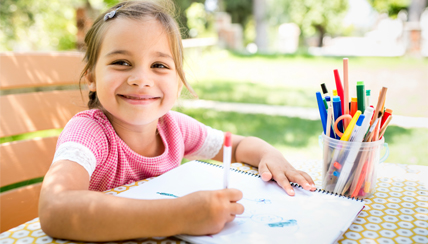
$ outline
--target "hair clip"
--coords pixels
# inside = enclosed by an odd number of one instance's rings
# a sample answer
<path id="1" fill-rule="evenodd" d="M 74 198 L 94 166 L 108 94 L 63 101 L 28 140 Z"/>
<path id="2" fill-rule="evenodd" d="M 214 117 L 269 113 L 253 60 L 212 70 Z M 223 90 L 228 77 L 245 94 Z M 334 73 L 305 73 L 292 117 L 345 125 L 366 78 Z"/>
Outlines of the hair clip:
<path id="1" fill-rule="evenodd" d="M 120 6 L 114 10 L 106 14 L 105 13 L 104 20 L 104 21 L 108 21 L 106 20 L 111 19 L 116 15 L 116 11 L 120 9 L 123 5 Z"/>

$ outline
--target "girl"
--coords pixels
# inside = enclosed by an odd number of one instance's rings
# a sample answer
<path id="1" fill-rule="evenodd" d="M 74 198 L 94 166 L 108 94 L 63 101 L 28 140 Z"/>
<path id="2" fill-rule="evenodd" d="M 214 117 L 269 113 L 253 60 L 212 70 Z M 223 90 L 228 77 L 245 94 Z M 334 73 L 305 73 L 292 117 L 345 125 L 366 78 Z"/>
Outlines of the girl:
<path id="1" fill-rule="evenodd" d="M 51 237 L 88 241 L 111 241 L 156 236 L 169 236 L 179 234 L 201 235 L 217 233 L 238 214 L 244 213 L 243 205 L 237 203 L 242 197 L 242 193 L 236 189 L 198 192 L 174 199 L 150 200 L 127 199 L 104 194 L 103 191 L 146 178 L 160 175 L 180 165 L 182 158 L 222 160 L 223 133 L 206 126 L 187 116 L 170 110 L 176 101 L 183 86 L 193 92 L 185 78 L 183 68 L 183 49 L 178 26 L 167 10 L 172 4 L 168 2 L 162 6 L 156 2 L 124 2 L 112 8 L 94 22 L 85 39 L 87 46 L 85 57 L 86 64 L 81 77 L 89 87 L 89 110 L 76 114 L 68 123 L 59 138 L 52 166 L 45 177 L 40 196 L 39 213 L 42 230 Z M 273 179 L 290 195 L 295 195 L 288 180 L 298 183 L 308 190 L 315 190 L 314 183 L 308 174 L 294 169 L 275 148 L 258 138 L 234 135 L 232 139 L 233 152 L 232 160 L 257 166 L 264 182 Z"/>

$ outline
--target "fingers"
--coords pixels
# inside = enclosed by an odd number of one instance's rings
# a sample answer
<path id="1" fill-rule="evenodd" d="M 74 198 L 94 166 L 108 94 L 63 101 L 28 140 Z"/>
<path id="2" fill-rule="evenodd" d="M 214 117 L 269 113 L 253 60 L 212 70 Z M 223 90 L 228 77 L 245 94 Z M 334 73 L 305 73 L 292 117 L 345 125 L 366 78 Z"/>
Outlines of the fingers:
<path id="1" fill-rule="evenodd" d="M 287 178 L 284 174 L 278 174 L 273 176 L 278 185 L 284 189 L 288 195 L 293 196 L 295 195 L 295 193 L 291 185 L 290 184 L 289 180 Z"/>
<path id="2" fill-rule="evenodd" d="M 234 220 L 236 216 L 236 215 L 240 215 L 244 213 L 244 206 L 242 204 L 236 203 L 231 203 L 230 208 L 230 213 L 231 213 L 227 220 L 227 222 L 230 222 Z"/>
<path id="3" fill-rule="evenodd" d="M 315 190 L 316 188 L 310 176 L 305 173 L 301 171 L 293 171 L 295 172 L 290 172 L 290 174 L 288 174 L 290 178 L 293 182 L 297 183 L 303 187 L 303 189 L 308 190 Z"/>
<path id="4" fill-rule="evenodd" d="M 269 169 L 267 165 L 268 164 L 262 163 L 259 164 L 259 168 L 258 170 L 261 177 L 263 181 L 268 181 L 272 179 L 272 174 Z"/>
<path id="5" fill-rule="evenodd" d="M 241 191 L 237 189 L 231 188 L 227 189 L 223 189 L 224 193 L 229 200 L 229 201 L 234 202 L 236 202 L 242 199 L 243 195 Z"/>

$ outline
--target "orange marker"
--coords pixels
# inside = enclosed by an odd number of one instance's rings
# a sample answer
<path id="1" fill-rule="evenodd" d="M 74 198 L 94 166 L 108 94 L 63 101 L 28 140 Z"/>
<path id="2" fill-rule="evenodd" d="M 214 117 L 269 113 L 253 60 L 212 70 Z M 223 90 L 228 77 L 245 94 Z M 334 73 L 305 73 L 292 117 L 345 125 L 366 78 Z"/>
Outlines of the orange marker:
<path id="1" fill-rule="evenodd" d="M 355 97 L 351 98 L 351 105 L 350 116 L 351 114 L 352 118 L 358 109 L 358 107 L 357 98 L 353 98 Z"/>

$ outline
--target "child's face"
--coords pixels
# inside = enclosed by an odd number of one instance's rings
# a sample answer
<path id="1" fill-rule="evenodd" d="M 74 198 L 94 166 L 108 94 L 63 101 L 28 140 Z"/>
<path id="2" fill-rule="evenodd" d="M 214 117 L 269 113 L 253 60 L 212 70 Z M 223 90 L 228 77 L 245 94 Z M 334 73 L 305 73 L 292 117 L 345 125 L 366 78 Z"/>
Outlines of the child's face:
<path id="1" fill-rule="evenodd" d="M 116 120 L 132 125 L 144 125 L 155 122 L 172 108 L 178 96 L 181 85 L 172 56 L 167 36 L 163 27 L 159 22 L 153 19 L 143 20 L 133 20 L 122 18 L 112 19 L 104 37 L 93 76 L 89 84 L 89 89 L 96 92 L 101 104 Z"/>

